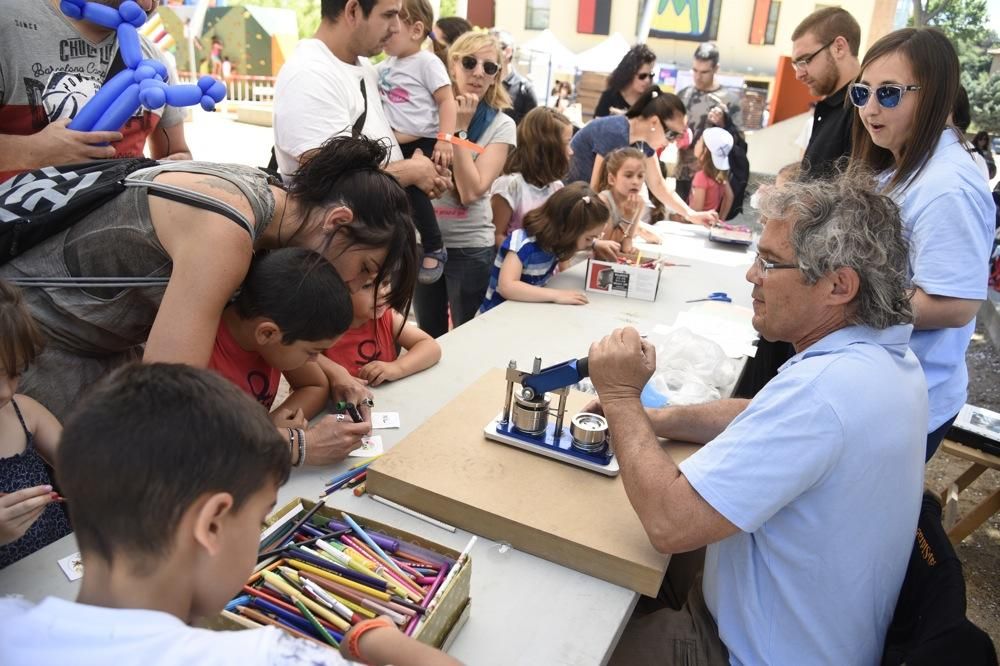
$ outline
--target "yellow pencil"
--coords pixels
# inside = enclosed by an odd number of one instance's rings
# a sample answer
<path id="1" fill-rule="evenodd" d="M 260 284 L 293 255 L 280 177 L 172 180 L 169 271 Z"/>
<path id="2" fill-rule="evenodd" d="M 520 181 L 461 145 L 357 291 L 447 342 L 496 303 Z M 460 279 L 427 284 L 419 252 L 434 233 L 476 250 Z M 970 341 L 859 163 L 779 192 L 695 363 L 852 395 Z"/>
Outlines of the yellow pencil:
<path id="1" fill-rule="evenodd" d="M 297 599 L 305 605 L 313 612 L 319 615 L 342 631 L 347 631 L 351 625 L 342 618 L 304 595 L 279 575 L 272 572 L 264 572 L 263 577 L 266 582 L 293 599 Z"/>
<path id="2" fill-rule="evenodd" d="M 360 591 L 374 598 L 389 601 L 391 596 L 386 592 L 381 591 L 356 582 L 320 568 L 298 560 L 290 559 L 287 564 L 301 571 L 305 571 L 317 576 L 332 580 L 346 587 Z"/>

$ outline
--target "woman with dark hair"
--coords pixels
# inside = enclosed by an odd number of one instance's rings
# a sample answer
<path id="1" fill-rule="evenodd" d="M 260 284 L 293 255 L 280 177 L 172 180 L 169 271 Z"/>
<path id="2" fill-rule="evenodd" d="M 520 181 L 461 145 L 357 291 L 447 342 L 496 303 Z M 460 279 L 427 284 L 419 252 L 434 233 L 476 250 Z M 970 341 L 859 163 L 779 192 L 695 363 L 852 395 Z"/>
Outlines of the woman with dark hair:
<path id="1" fill-rule="evenodd" d="M 986 164 L 989 179 L 993 179 L 996 175 L 997 169 L 993 153 L 990 134 L 985 131 L 979 131 L 972 140 L 972 145 L 976 152 L 982 157 Z"/>
<path id="2" fill-rule="evenodd" d="M 333 138 L 315 151 L 296 173 L 287 189 L 258 169 L 236 165 L 186 161 L 168 162 L 132 173 L 123 192 L 89 213 L 68 229 L 54 235 L 0 267 L 0 277 L 27 285 L 40 279 L 61 285 L 25 288 L 25 299 L 49 343 L 23 377 L 23 390 L 62 418 L 87 387 L 116 366 L 138 357 L 147 362 L 175 362 L 205 368 L 211 355 L 221 313 L 246 276 L 254 252 L 283 247 L 303 247 L 320 253 L 332 263 L 348 287 L 357 291 L 371 276 L 392 286 L 391 307 L 407 312 L 416 278 L 415 233 L 404 188 L 380 167 L 386 162 L 386 148 L 367 139 Z M 312 430 L 308 448 L 309 463 L 342 458 L 348 445 L 339 423 L 322 423 Z M 125 288 L 99 285 L 106 277 L 138 285 Z M 353 383 L 344 385 L 345 399 L 364 398 Z"/>
<path id="3" fill-rule="evenodd" d="M 656 54 L 644 44 L 638 44 L 628 51 L 608 78 L 605 90 L 600 97 L 594 113 L 594 118 L 624 114 L 653 84 L 653 67 L 656 61 Z"/>
<path id="4" fill-rule="evenodd" d="M 573 153 L 566 182 L 586 181 L 595 190 L 599 190 L 605 157 L 614 150 L 635 145 L 645 154 L 645 181 L 650 193 L 689 222 L 709 225 L 719 220 L 715 211 L 696 212 L 665 183 L 656 152 L 687 131 L 685 107 L 675 94 L 661 92 L 657 86 L 644 93 L 624 115 L 615 115 L 593 120 L 576 133 L 570 145 Z"/>
<path id="5" fill-rule="evenodd" d="M 995 209 L 988 187 L 971 155 L 964 149 L 964 137 L 950 122 L 958 93 L 959 62 L 955 49 L 946 36 L 936 29 L 898 29 L 876 42 L 866 53 L 857 82 L 849 85 L 848 93 L 861 121 L 853 125 L 851 169 L 872 169 L 879 177 L 880 187 L 898 203 L 910 246 L 911 303 L 916 317 L 910 345 L 923 367 L 929 391 L 929 417 L 926 456 L 930 458 L 966 400 L 968 377 L 964 356 L 975 325 L 975 317 L 987 290 L 987 267 L 993 232 Z"/>
<path id="6" fill-rule="evenodd" d="M 456 16 L 440 17 L 429 35 L 432 41 L 434 53 L 448 66 L 447 53 L 449 47 L 460 36 L 473 30 L 472 24 L 464 18 Z"/>

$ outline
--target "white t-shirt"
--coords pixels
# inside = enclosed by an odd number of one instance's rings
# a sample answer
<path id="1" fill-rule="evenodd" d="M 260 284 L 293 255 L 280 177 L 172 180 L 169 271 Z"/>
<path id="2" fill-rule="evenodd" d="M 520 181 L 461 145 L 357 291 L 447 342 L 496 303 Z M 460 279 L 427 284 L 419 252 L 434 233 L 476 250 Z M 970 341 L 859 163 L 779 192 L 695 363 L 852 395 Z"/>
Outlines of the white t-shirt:
<path id="1" fill-rule="evenodd" d="M 489 196 L 499 196 L 507 202 L 512 211 L 507 230 L 508 234 L 522 227 L 525 214 L 543 205 L 549 197 L 563 187 L 563 182 L 559 180 L 554 181 L 543 187 L 538 187 L 526 182 L 521 173 L 503 174 L 495 180 Z"/>
<path id="2" fill-rule="evenodd" d="M 439 110 L 433 94 L 441 88 L 452 84 L 443 62 L 433 52 L 419 51 L 415 54 L 403 58 L 389 57 L 377 65 L 379 89 L 385 113 L 392 128 L 404 133 L 419 137 L 434 138 L 440 130 Z"/>
<path id="3" fill-rule="evenodd" d="M 350 664 L 338 652 L 294 637 L 274 627 L 252 630 L 220 631 L 192 628 L 168 613 L 149 610 L 104 608 L 48 597 L 37 605 L 18 598 L 0 598 L 0 664 L 7 666 L 37 666 L 41 664 L 71 664 L 75 666 L 127 666 L 133 664 L 145 666 L 175 666 L 179 664 L 201 664 L 243 666 L 304 665 L 337 666 Z"/>
<path id="4" fill-rule="evenodd" d="M 365 59 L 360 59 L 357 65 L 350 65 L 340 60 L 318 39 L 301 40 L 294 53 L 281 68 L 275 84 L 273 125 L 275 140 L 275 151 L 280 172 L 286 177 L 297 170 L 299 155 L 318 147 L 333 136 L 351 136 L 352 127 L 365 109 L 365 101 L 359 84 L 364 80 L 367 98 L 367 117 L 361 133 L 371 139 L 388 140 L 391 146 L 389 162 L 394 162 L 403 158 L 382 107 L 375 68 Z"/>

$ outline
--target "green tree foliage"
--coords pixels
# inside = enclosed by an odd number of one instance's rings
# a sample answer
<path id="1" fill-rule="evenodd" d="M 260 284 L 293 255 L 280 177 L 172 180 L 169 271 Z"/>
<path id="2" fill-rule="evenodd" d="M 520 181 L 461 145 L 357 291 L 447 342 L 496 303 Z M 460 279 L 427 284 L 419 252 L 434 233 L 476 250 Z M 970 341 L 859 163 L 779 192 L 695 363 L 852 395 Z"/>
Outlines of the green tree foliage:
<path id="1" fill-rule="evenodd" d="M 1000 75 L 988 75 L 992 58 L 986 51 L 997 42 L 997 35 L 988 28 L 989 18 L 986 0 L 913 0 L 912 24 L 919 27 L 926 26 L 936 27 L 944 32 L 956 47 L 961 64 L 961 81 L 969 96 L 973 122 L 976 127 L 993 133 L 1000 132 Z"/>
<path id="2" fill-rule="evenodd" d="M 440 10 L 438 17 L 454 16 L 456 13 L 456 9 L 457 5 L 456 0 L 441 0 L 440 5 Z"/>
<path id="3" fill-rule="evenodd" d="M 312 37 L 320 23 L 320 0 L 231 0 L 230 4 L 234 5 L 292 9 L 296 13 L 300 38 Z"/>

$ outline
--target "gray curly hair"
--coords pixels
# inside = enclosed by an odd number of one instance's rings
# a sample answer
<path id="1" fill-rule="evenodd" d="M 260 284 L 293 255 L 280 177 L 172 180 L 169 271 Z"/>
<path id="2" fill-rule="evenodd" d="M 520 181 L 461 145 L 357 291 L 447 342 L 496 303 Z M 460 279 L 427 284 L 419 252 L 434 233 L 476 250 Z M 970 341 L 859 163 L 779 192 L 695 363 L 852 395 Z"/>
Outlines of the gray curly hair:
<path id="1" fill-rule="evenodd" d="M 792 181 L 780 187 L 762 190 L 759 206 L 763 222 L 770 218 L 794 221 L 791 241 L 801 273 L 808 284 L 814 284 L 822 277 L 842 267 L 852 268 L 860 278 L 859 292 L 848 315 L 849 323 L 884 329 L 894 325 L 913 323 L 913 312 L 909 300 L 908 245 L 903 233 L 899 208 L 891 199 L 876 192 L 870 175 L 857 173 L 828 180 Z"/>

